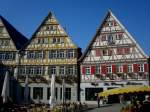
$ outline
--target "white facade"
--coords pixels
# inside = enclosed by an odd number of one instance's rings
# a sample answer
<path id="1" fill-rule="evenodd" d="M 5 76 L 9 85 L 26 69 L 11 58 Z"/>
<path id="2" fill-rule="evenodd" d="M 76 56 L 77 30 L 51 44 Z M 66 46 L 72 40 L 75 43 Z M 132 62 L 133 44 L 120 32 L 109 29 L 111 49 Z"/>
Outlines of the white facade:
<path id="1" fill-rule="evenodd" d="M 140 47 L 138 44 L 125 28 L 114 15 L 111 11 L 109 11 L 94 37 L 87 48 L 85 52 L 80 59 L 81 82 L 80 86 L 81 90 L 81 101 L 83 102 L 85 101 L 89 103 L 92 103 L 96 101 L 97 93 L 101 92 L 108 89 L 125 86 L 132 85 L 148 85 L 148 80 L 149 76 L 148 71 L 148 57 Z"/>

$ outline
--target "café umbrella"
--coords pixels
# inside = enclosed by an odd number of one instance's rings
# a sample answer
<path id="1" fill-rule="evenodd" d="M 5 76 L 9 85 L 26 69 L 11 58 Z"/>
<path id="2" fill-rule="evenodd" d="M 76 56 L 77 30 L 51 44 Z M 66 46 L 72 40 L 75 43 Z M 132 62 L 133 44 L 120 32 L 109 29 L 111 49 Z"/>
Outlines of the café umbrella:
<path id="1" fill-rule="evenodd" d="M 150 92 L 150 86 L 128 86 L 124 87 L 121 87 L 108 90 L 106 90 L 102 92 L 99 93 L 99 97 L 106 97 L 112 95 L 124 94 L 133 93 L 148 92 Z"/>
<path id="2" fill-rule="evenodd" d="M 51 80 L 51 87 L 50 91 L 51 89 L 51 94 L 49 104 L 50 102 L 50 107 L 53 108 L 54 107 L 55 99 L 55 75 L 52 75 Z"/>
<path id="3" fill-rule="evenodd" d="M 9 72 L 7 70 L 6 72 L 3 85 L 2 91 L 1 95 L 3 99 L 3 103 L 6 103 L 9 99 L 8 100 L 9 96 Z"/>
<path id="4" fill-rule="evenodd" d="M 29 92 L 28 79 L 29 81 L 28 76 L 28 75 L 26 75 L 25 82 L 24 97 L 24 98 L 25 103 L 28 103 Z"/>

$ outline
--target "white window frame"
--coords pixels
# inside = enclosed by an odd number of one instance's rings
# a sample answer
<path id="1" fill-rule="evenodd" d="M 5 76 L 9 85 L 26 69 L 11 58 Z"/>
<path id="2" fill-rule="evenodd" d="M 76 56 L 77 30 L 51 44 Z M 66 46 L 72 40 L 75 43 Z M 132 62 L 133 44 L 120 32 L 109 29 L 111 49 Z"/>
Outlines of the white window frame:
<path id="1" fill-rule="evenodd" d="M 132 73 L 133 71 L 133 65 L 131 64 L 129 64 L 127 65 L 128 73 Z"/>
<path id="2" fill-rule="evenodd" d="M 64 75 L 65 73 L 65 66 L 60 66 L 59 69 L 59 73 L 60 75 Z"/>
<path id="3" fill-rule="evenodd" d="M 138 69 L 139 67 L 139 72 L 144 72 L 144 64 L 139 64 Z"/>
<path id="4" fill-rule="evenodd" d="M 74 50 L 68 50 L 67 55 L 68 58 L 74 58 Z"/>
<path id="5" fill-rule="evenodd" d="M 96 65 L 96 71 L 95 69 L 96 73 L 96 74 L 100 74 L 101 73 L 100 68 L 100 66 L 98 65 Z"/>
<path id="6" fill-rule="evenodd" d="M 119 73 L 123 73 L 123 66 L 120 64 L 118 64 L 117 67 L 117 72 Z"/>
<path id="7" fill-rule="evenodd" d="M 85 73 L 86 75 L 90 75 L 91 73 L 91 68 L 89 67 L 85 67 Z"/>
<path id="8" fill-rule="evenodd" d="M 107 71 L 108 75 L 110 73 L 112 73 L 112 66 L 111 65 L 107 65 L 106 69 L 107 67 Z"/>
<path id="9" fill-rule="evenodd" d="M 74 67 L 72 66 L 68 66 L 67 69 L 67 74 L 69 75 L 73 75 L 74 73 Z"/>

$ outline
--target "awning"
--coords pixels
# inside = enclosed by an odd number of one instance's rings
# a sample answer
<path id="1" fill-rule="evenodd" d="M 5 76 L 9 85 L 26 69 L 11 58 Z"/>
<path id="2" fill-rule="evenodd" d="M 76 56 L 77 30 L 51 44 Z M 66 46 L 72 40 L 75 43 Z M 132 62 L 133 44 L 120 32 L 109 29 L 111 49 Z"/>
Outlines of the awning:
<path id="1" fill-rule="evenodd" d="M 145 92 L 150 92 L 150 86 L 125 86 L 127 87 L 122 87 L 108 90 L 101 92 L 99 94 L 100 97 L 105 97 L 111 95 L 123 94 L 128 93 L 132 93 Z"/>

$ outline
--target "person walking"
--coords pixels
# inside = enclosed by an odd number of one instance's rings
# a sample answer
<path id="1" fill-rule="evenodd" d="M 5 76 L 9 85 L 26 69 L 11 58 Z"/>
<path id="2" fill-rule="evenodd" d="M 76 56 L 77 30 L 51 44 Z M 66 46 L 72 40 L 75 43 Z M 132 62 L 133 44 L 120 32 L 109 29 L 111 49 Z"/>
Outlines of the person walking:
<path id="1" fill-rule="evenodd" d="M 100 97 L 98 95 L 97 98 L 98 108 L 100 108 Z"/>

